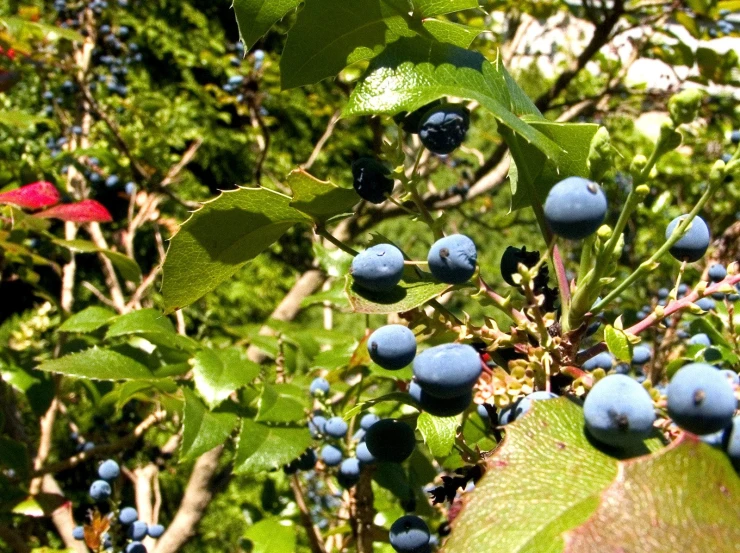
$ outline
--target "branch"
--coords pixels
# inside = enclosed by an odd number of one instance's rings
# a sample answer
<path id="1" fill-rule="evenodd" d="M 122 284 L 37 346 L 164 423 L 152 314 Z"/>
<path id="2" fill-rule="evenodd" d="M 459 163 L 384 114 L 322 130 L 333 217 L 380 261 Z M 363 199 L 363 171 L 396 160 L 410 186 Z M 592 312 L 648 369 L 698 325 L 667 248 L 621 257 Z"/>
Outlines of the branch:
<path id="1" fill-rule="evenodd" d="M 298 507 L 301 513 L 301 519 L 307 534 L 312 553 L 326 553 L 326 550 L 322 535 L 316 525 L 313 524 L 310 512 L 307 506 L 302 487 L 298 478 L 297 474 L 294 474 L 290 480 L 290 484 Z"/>
<path id="2" fill-rule="evenodd" d="M 57 473 L 72 468 L 89 459 L 100 457 L 122 451 L 130 447 L 147 431 L 153 426 L 166 418 L 166 411 L 158 411 L 151 414 L 138 425 L 132 433 L 114 443 L 98 446 L 73 456 L 66 460 L 53 463 L 42 467 L 36 468 L 32 476 L 35 477 L 47 474 Z"/>
<path id="3" fill-rule="evenodd" d="M 121 286 L 112 263 L 110 259 L 101 252 L 97 254 L 101 263 L 107 287 L 108 286 L 113 304 L 118 312 L 122 314 L 128 311 Z M 101 249 L 108 250 L 109 248 L 102 231 L 99 223 L 88 223 L 87 228 L 88 232 L 94 244 Z"/>
<path id="4" fill-rule="evenodd" d="M 320 154 L 325 144 L 331 136 L 337 124 L 341 117 L 341 110 L 337 110 L 332 116 L 329 121 L 325 131 L 316 144 L 308 159 L 301 167 L 305 170 L 309 170 Z"/>
<path id="5" fill-rule="evenodd" d="M 224 448 L 222 444 L 201 456 L 194 465 L 191 475 L 178 511 L 165 533 L 158 541 L 152 553 L 176 553 L 195 533 L 196 529 L 213 497 L 213 492 L 210 487 L 210 483 L 215 474 L 218 467 L 218 463 Z"/>

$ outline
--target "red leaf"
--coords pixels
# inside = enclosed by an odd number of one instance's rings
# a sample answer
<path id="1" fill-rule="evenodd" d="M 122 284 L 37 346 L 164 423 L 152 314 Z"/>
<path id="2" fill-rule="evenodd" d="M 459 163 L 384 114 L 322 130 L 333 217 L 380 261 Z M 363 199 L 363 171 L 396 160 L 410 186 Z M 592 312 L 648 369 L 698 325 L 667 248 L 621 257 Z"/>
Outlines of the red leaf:
<path id="1" fill-rule="evenodd" d="M 98 222 L 103 223 L 112 221 L 112 217 L 108 210 L 101 204 L 94 200 L 89 199 L 74 203 L 58 205 L 42 212 L 35 214 L 35 216 L 43 218 L 54 218 L 69 222 L 81 223 L 94 222 Z"/>
<path id="2" fill-rule="evenodd" d="M 39 181 L 4 193 L 0 193 L 0 204 L 12 204 L 29 209 L 39 209 L 57 204 L 60 200 L 60 194 L 53 184 L 45 181 Z"/>

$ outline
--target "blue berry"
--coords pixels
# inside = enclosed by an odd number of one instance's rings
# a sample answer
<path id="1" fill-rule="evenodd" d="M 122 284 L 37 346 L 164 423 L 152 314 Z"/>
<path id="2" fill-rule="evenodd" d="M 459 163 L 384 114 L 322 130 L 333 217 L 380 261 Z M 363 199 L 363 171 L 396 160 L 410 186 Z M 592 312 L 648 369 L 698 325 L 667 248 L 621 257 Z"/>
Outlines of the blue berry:
<path id="1" fill-rule="evenodd" d="M 544 400 L 557 399 L 557 395 L 551 392 L 543 391 L 538 391 L 527 395 L 512 406 L 512 409 L 509 415 L 509 423 L 522 418 L 531 408 L 534 401 L 540 401 Z"/>
<path id="2" fill-rule="evenodd" d="M 322 448 L 320 456 L 325 465 L 330 467 L 339 465 L 342 461 L 343 455 L 342 451 L 334 445 L 328 444 Z"/>
<path id="3" fill-rule="evenodd" d="M 725 429 L 723 442 L 723 446 L 731 461 L 736 470 L 740 471 L 740 415 L 733 417 L 732 425 Z"/>
<path id="4" fill-rule="evenodd" d="M 138 513 L 136 509 L 132 507 L 124 507 L 120 512 L 118 517 L 121 524 L 126 525 L 132 524 L 138 520 Z"/>
<path id="5" fill-rule="evenodd" d="M 156 539 L 161 537 L 165 531 L 165 526 L 158 524 L 153 524 L 148 527 L 148 533 L 149 537 Z"/>
<path id="6" fill-rule="evenodd" d="M 359 481 L 360 475 L 360 462 L 355 458 L 346 458 L 341 464 L 337 477 L 340 484 L 345 488 L 349 488 L 355 485 Z"/>
<path id="7" fill-rule="evenodd" d="M 710 240 L 710 233 L 708 227 L 705 222 L 701 217 L 696 216 L 693 220 L 683 236 L 671 247 L 670 252 L 673 257 L 681 261 L 695 262 L 702 258 L 705 254 L 709 246 Z M 684 220 L 686 216 L 679 216 L 670 222 L 666 230 L 665 236 L 668 240 L 679 224 Z"/>
<path id="8" fill-rule="evenodd" d="M 501 409 L 499 416 L 499 425 L 504 426 L 512 422 L 513 422 L 512 415 L 515 404 L 511 404 L 506 406 Z"/>
<path id="9" fill-rule="evenodd" d="M 424 391 L 417 383 L 412 381 L 409 387 L 409 393 L 414 400 L 418 403 L 421 409 L 435 416 L 444 417 L 449 417 L 457 415 L 465 411 L 471 403 L 473 398 L 472 390 L 469 390 L 460 396 L 445 398 L 438 398 Z"/>
<path id="10" fill-rule="evenodd" d="M 740 385 L 740 375 L 733 370 L 729 369 L 724 369 L 719 372 L 727 378 L 731 385 L 736 386 Z"/>
<path id="11" fill-rule="evenodd" d="M 376 422 L 378 422 L 379 418 L 376 414 L 368 413 L 361 418 L 360 424 L 360 428 L 366 431 Z"/>
<path id="12" fill-rule="evenodd" d="M 117 462 L 113 460 L 107 460 L 102 463 L 98 469 L 98 474 L 101 479 L 108 481 L 114 481 L 119 477 L 120 473 L 120 468 Z"/>
<path id="13" fill-rule="evenodd" d="M 732 144 L 739 144 L 740 142 L 740 130 L 733 130 L 731 134 L 731 140 Z"/>
<path id="14" fill-rule="evenodd" d="M 569 177 L 556 184 L 549 192 L 544 207 L 544 212 L 547 223 L 554 234 L 570 240 L 579 240 L 587 237 L 594 233 L 603 224 L 607 210 L 607 198 L 598 184 L 581 177 Z"/>
<path id="15" fill-rule="evenodd" d="M 324 378 L 318 377 L 313 380 L 310 385 L 309 390 L 312 396 L 326 395 L 330 389 L 330 385 L 328 381 Z"/>
<path id="16" fill-rule="evenodd" d="M 422 519 L 414 515 L 405 515 L 394 522 L 391 527 L 389 535 L 389 541 L 397 553 L 424 553 L 429 551 L 430 532 L 428 527 Z"/>
<path id="17" fill-rule="evenodd" d="M 727 275 L 727 271 L 725 267 L 721 264 L 715 262 L 708 270 L 708 275 L 709 279 L 713 282 L 719 282 L 725 279 Z"/>
<path id="18" fill-rule="evenodd" d="M 670 293 L 669 289 L 664 287 L 659 289 L 657 295 L 659 299 L 667 299 Z"/>
<path id="19" fill-rule="evenodd" d="M 311 470 L 315 467 L 317 460 L 317 455 L 313 448 L 309 448 L 299 457 L 298 462 L 298 469 L 302 471 L 307 471 Z"/>
<path id="20" fill-rule="evenodd" d="M 343 418 L 339 417 L 333 417 L 328 419 L 324 427 L 324 433 L 331 437 L 336 438 L 342 438 L 347 435 L 348 428 L 348 424 Z"/>
<path id="21" fill-rule="evenodd" d="M 502 277 L 506 283 L 512 286 L 518 286 L 512 276 L 519 274 L 519 265 L 521 264 L 529 268 L 535 267 L 540 258 L 539 253 L 535 251 L 527 252 L 526 247 L 518 248 L 509 245 L 502 256 L 500 263 L 500 269 Z"/>
<path id="22" fill-rule="evenodd" d="M 358 159 L 352 163 L 353 185 L 356 192 L 363 199 L 374 204 L 380 204 L 386 200 L 386 197 L 392 193 L 394 186 L 394 181 L 390 177 L 391 171 L 379 161 L 372 158 L 364 157 Z"/>
<path id="23" fill-rule="evenodd" d="M 583 363 L 582 368 L 587 371 L 592 371 L 597 368 L 601 368 L 605 370 L 609 370 L 612 368 L 614 357 L 610 352 L 603 352 L 589 359 Z"/>
<path id="24" fill-rule="evenodd" d="M 312 437 L 316 438 L 324 434 L 324 429 L 327 419 L 320 415 L 316 415 L 309 421 L 308 425 L 309 431 Z"/>
<path id="25" fill-rule="evenodd" d="M 384 326 L 374 331 L 368 339 L 367 348 L 372 360 L 383 368 L 390 370 L 397 370 L 405 367 L 412 362 L 416 354 L 417 345 L 415 336 L 411 330 L 403 325 L 394 324 Z"/>
<path id="26" fill-rule="evenodd" d="M 467 282 L 475 272 L 477 260 L 477 253 L 475 245 L 468 236 L 457 234 L 438 239 L 430 248 L 427 259 L 430 270 L 436 279 L 449 284 L 461 284 Z"/>
<path id="27" fill-rule="evenodd" d="M 584 414 L 586 426 L 591 436 L 600 442 L 614 447 L 621 448 L 636 444 L 651 433 L 655 416 L 653 403 L 647 391 L 636 381 L 626 375 L 612 374 L 597 382 L 587 396 L 584 405 Z"/>
<path id="28" fill-rule="evenodd" d="M 704 311 L 715 310 L 716 304 L 714 300 L 708 297 L 704 297 L 696 301 L 695 304 Z"/>
<path id="29" fill-rule="evenodd" d="M 359 428 L 355 433 L 352 438 L 354 441 L 359 442 L 364 441 L 366 433 L 365 429 Z"/>
<path id="30" fill-rule="evenodd" d="M 634 348 L 632 358 L 632 365 L 643 365 L 647 363 L 651 360 L 652 356 L 652 352 L 650 348 L 643 345 L 639 345 Z"/>
<path id="31" fill-rule="evenodd" d="M 128 544 L 125 548 L 125 553 L 147 553 L 147 549 L 142 543 L 137 541 L 133 541 Z"/>
<path id="32" fill-rule="evenodd" d="M 105 184 L 107 187 L 111 188 L 115 187 L 119 184 L 120 180 L 120 178 L 116 175 L 111 175 L 106 179 Z"/>
<path id="33" fill-rule="evenodd" d="M 439 155 L 447 155 L 459 147 L 465 139 L 470 123 L 469 111 L 463 106 L 454 104 L 442 104 L 431 108 L 422 116 L 419 128 L 419 136 L 424 146 L 430 151 Z"/>
<path id="34" fill-rule="evenodd" d="M 80 541 L 84 540 L 84 530 L 83 526 L 77 526 L 73 529 L 72 534 L 73 538 Z"/>
<path id="35" fill-rule="evenodd" d="M 362 252 L 352 260 L 351 273 L 357 285 L 370 291 L 387 291 L 393 289 L 401 280 L 404 267 L 404 258 L 402 252 L 392 244 L 379 244 Z"/>
<path id="36" fill-rule="evenodd" d="M 416 357 L 413 364 L 413 373 L 420 387 L 426 392 L 439 398 L 449 398 L 462 396 L 471 390 L 482 372 L 481 360 L 475 349 L 469 345 L 452 343 L 433 347 L 426 350 Z"/>
<path id="37" fill-rule="evenodd" d="M 365 442 L 361 442 L 358 446 L 356 450 L 356 456 L 359 461 L 363 464 L 371 464 L 375 462 L 375 458 L 370 452 Z"/>
<path id="38" fill-rule="evenodd" d="M 677 295 L 678 297 L 682 297 L 686 295 L 690 289 L 688 285 L 684 283 L 681 283 L 677 289 Z"/>
<path id="39" fill-rule="evenodd" d="M 688 345 L 700 345 L 705 347 L 709 347 L 712 343 L 708 335 L 704 333 L 699 333 L 693 336 L 688 340 Z"/>
<path id="40" fill-rule="evenodd" d="M 136 521 L 129 526 L 128 533 L 129 538 L 135 541 L 140 541 L 144 539 L 147 535 L 148 531 L 148 526 L 146 522 L 140 521 Z"/>
<path id="41" fill-rule="evenodd" d="M 97 480 L 93 482 L 90 488 L 89 493 L 92 499 L 97 502 L 101 502 L 107 500 L 110 496 L 112 492 L 110 484 L 104 480 Z"/>
<path id="42" fill-rule="evenodd" d="M 709 434 L 717 431 L 727 426 L 731 421 L 737 405 L 733 389 L 726 377 L 713 366 L 702 363 L 693 363 L 683 367 L 676 372 L 669 384 L 667 391 L 667 405 L 668 413 L 677 425 L 683 429 L 698 435 Z"/>
<path id="43" fill-rule="evenodd" d="M 382 419 L 374 424 L 367 432 L 365 442 L 369 451 L 377 460 L 398 463 L 402 462 L 410 456 L 416 446 L 414 432 L 406 423 L 393 419 Z"/>
<path id="44" fill-rule="evenodd" d="M 485 422 L 486 422 L 490 421 L 490 417 L 489 413 L 484 404 L 478 404 L 476 410 L 480 418 Z"/>

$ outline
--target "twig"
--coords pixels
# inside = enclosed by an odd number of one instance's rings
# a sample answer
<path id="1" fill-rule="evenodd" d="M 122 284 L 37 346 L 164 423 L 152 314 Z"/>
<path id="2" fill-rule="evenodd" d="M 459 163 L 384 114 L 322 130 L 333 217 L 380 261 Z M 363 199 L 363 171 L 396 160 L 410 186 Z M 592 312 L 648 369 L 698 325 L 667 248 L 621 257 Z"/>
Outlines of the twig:
<path id="1" fill-rule="evenodd" d="M 106 283 L 111 295 L 111 299 L 116 310 L 120 313 L 126 313 L 128 309 L 125 302 L 122 289 L 111 260 L 99 251 L 98 256 L 101 262 Z M 87 228 L 88 232 L 94 244 L 99 248 L 107 251 L 109 248 L 101 229 L 99 223 L 88 223 Z"/>
<path id="2" fill-rule="evenodd" d="M 317 142 L 307 161 L 301 166 L 305 170 L 309 170 L 320 154 L 324 146 L 332 134 L 337 124 L 341 117 L 341 110 L 337 110 L 332 116 L 328 122 L 326 130 Z"/>
<path id="3" fill-rule="evenodd" d="M 296 473 L 290 478 L 290 483 L 293 494 L 300 512 L 302 522 L 307 534 L 309 543 L 312 553 L 326 553 L 326 548 L 320 530 L 313 523 L 305 498 L 302 487 Z"/>
<path id="4" fill-rule="evenodd" d="M 116 309 L 116 307 L 113 301 L 107 297 L 91 283 L 88 281 L 84 281 L 80 284 L 89 291 L 100 301 L 109 307 Z"/>

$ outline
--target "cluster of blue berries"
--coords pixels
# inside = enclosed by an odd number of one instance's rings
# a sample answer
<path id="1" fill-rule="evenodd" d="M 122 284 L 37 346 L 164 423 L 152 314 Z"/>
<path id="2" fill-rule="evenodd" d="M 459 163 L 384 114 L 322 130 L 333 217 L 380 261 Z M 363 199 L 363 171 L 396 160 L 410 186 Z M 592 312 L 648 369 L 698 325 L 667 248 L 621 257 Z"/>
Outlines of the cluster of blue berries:
<path id="1" fill-rule="evenodd" d="M 151 524 L 138 520 L 138 512 L 132 507 L 122 507 L 119 512 L 117 521 L 123 531 L 121 542 L 126 544 L 124 549 L 125 553 L 146 553 L 147 549 L 142 542 L 147 536 L 156 539 L 163 535 L 165 531 L 164 526 L 159 524 Z M 94 481 L 91 486 L 89 492 L 90 497 L 98 504 L 109 500 L 112 494 L 112 486 L 120 476 L 121 470 L 117 462 L 109 459 L 103 462 L 98 468 L 99 479 Z M 96 537 L 105 551 L 113 551 L 114 539 L 110 532 L 106 531 L 100 536 Z M 87 541 L 86 533 L 94 533 L 95 529 L 91 527 L 88 532 L 84 526 L 78 526 L 73 529 L 73 538 L 82 541 Z M 114 523 L 113 513 L 107 515 L 110 523 Z M 109 524 L 109 528 L 117 529 L 116 524 Z"/>
<path id="2" fill-rule="evenodd" d="M 237 103 L 245 102 L 248 80 L 241 74 L 235 74 L 228 77 L 226 83 L 222 85 L 222 90 L 229 94 L 236 94 L 235 99 Z M 243 43 L 238 42 L 233 45 L 234 54 L 230 58 L 230 64 L 236 68 L 240 68 L 244 59 L 245 51 Z M 263 67 L 266 55 L 263 50 L 257 49 L 251 55 L 253 63 L 252 65 L 254 72 L 259 72 Z M 268 114 L 262 107 L 260 111 L 263 116 Z"/>

